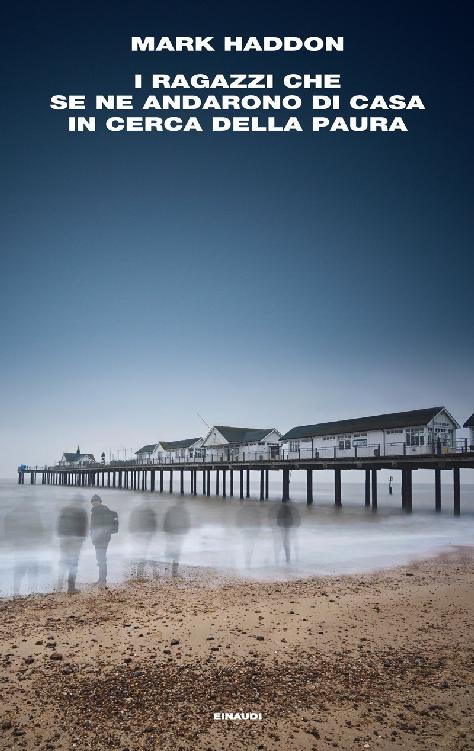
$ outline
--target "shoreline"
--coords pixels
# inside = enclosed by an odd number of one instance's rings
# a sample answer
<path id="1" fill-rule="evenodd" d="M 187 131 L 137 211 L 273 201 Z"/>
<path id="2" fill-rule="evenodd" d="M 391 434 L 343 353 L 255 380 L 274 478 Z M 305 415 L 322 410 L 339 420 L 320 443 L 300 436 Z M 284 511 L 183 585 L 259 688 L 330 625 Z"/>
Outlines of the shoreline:
<path id="1" fill-rule="evenodd" d="M 76 596 L 54 593 L 1 600 L 2 661 L 0 747 L 64 751 L 94 749 L 222 749 L 231 742 L 235 749 L 299 749 L 315 751 L 355 748 L 468 751 L 474 742 L 471 696 L 474 612 L 474 549 L 464 546 L 424 560 L 371 573 L 308 577 L 289 581 L 257 582 L 194 569 L 173 580 L 168 573 L 153 580 L 133 581 L 101 592 L 89 586 Z M 261 712 L 262 720 L 213 720 L 214 712 Z"/>

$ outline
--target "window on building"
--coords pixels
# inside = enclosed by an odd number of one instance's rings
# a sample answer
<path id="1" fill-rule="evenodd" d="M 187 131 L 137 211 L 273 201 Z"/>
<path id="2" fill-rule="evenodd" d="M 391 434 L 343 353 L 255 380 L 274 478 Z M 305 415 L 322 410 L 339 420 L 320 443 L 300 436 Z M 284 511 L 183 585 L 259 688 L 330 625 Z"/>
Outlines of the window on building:
<path id="1" fill-rule="evenodd" d="M 339 438 L 338 441 L 338 446 L 339 450 L 343 450 L 350 449 L 351 447 L 351 442 L 350 438 Z"/>
<path id="2" fill-rule="evenodd" d="M 289 448 L 290 452 L 298 452 L 300 446 L 299 441 L 290 441 L 289 444 Z"/>
<path id="3" fill-rule="evenodd" d="M 406 442 L 407 446 L 423 446 L 425 442 L 424 428 L 411 428 L 406 430 Z"/>

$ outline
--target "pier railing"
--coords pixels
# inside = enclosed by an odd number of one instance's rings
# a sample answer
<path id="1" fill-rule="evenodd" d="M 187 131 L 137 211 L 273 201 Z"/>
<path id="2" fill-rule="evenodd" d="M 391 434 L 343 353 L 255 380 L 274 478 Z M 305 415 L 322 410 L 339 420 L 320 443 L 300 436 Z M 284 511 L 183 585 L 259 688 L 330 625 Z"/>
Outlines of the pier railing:
<path id="1" fill-rule="evenodd" d="M 112 460 L 107 463 L 87 462 L 79 464 L 58 463 L 52 466 L 36 466 L 20 465 L 19 471 L 62 469 L 98 469 L 103 468 L 122 469 L 146 466 L 195 465 L 226 463 L 278 463 L 299 460 L 334 460 L 363 458 L 425 456 L 444 456 L 474 453 L 474 448 L 467 439 L 459 439 L 452 445 L 409 445 L 405 442 L 396 442 L 346 448 L 335 446 L 324 448 L 301 448 L 293 451 L 275 446 L 263 446 L 254 451 L 236 450 L 208 450 L 192 456 L 187 455 L 178 457 L 174 455 L 155 457 L 151 456 L 138 459 L 120 460 Z"/>

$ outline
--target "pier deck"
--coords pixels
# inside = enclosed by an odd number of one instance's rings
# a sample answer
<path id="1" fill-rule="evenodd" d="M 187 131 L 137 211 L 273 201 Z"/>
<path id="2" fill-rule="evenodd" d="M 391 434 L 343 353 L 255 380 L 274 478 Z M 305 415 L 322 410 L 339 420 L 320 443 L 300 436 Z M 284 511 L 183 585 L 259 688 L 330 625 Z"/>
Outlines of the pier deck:
<path id="1" fill-rule="evenodd" d="M 426 469 L 434 471 L 434 488 L 435 510 L 441 512 L 441 471 L 453 472 L 453 514 L 460 516 L 461 469 L 474 469 L 474 452 L 462 453 L 380 457 L 340 458 L 269 459 L 246 461 L 217 461 L 199 460 L 192 462 L 157 463 L 115 462 L 107 464 L 92 464 L 85 466 L 20 467 L 18 471 L 18 483 L 23 485 L 28 474 L 32 485 L 40 478 L 41 484 L 87 487 L 110 487 L 122 489 L 165 492 L 165 474 L 168 481 L 166 491 L 172 494 L 178 485 L 174 480 L 177 476 L 181 496 L 185 493 L 185 474 L 190 473 L 190 495 L 198 495 L 198 484 L 203 496 L 211 496 L 211 472 L 215 473 L 214 484 L 216 496 L 233 497 L 236 490 L 240 499 L 250 498 L 250 472 L 260 472 L 260 501 L 268 500 L 269 470 L 282 472 L 282 502 L 290 501 L 290 486 L 291 470 L 306 470 L 307 504 L 312 504 L 314 499 L 313 484 L 314 472 L 330 469 L 334 471 L 334 501 L 336 506 L 342 506 L 342 493 L 341 470 L 365 470 L 365 506 L 377 510 L 378 471 L 382 469 L 389 470 L 402 470 L 402 509 L 408 513 L 412 511 L 412 486 L 413 470 Z"/>

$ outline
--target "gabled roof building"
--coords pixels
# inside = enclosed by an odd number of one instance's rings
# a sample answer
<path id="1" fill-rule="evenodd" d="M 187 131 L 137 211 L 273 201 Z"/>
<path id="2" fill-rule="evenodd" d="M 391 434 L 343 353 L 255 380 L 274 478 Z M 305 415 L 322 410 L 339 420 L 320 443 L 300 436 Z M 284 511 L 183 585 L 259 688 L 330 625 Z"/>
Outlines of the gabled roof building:
<path id="1" fill-rule="evenodd" d="M 95 458 L 93 454 L 89 453 L 81 453 L 78 445 L 76 452 L 65 452 L 59 464 L 67 466 L 79 465 L 78 466 L 95 462 Z"/>
<path id="2" fill-rule="evenodd" d="M 203 438 L 192 438 L 174 441 L 160 441 L 154 444 L 149 444 L 144 446 L 136 452 L 137 463 L 141 464 L 150 463 L 170 463 L 178 461 L 186 461 L 198 456 L 197 452 L 202 444 Z"/>
<path id="3" fill-rule="evenodd" d="M 217 425 L 212 427 L 203 441 L 203 447 L 206 452 L 206 458 L 213 458 L 210 460 L 225 461 L 251 459 L 261 460 L 269 458 L 275 458 L 279 457 L 280 447 L 279 440 L 281 436 L 280 432 L 274 428 L 260 428 L 238 427 Z"/>
<path id="4" fill-rule="evenodd" d="M 317 456 L 324 458 L 359 456 L 392 455 L 441 451 L 455 447 L 456 431 L 460 426 L 444 407 L 432 407 L 430 408 L 383 414 L 294 427 L 281 437 L 286 456 L 306 458 Z"/>
<path id="5" fill-rule="evenodd" d="M 474 451 L 474 412 L 462 426 L 469 429 L 469 436 L 468 443 L 470 451 Z"/>

